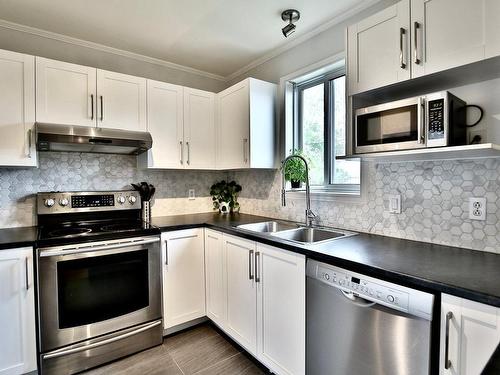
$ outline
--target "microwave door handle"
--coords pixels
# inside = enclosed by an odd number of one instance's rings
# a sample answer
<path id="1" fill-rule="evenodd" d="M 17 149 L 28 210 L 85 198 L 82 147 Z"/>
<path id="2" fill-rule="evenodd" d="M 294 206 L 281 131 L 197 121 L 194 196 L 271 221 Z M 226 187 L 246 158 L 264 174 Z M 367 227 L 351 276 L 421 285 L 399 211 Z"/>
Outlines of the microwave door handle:
<path id="1" fill-rule="evenodd" d="M 425 102 L 424 98 L 420 97 L 418 101 L 417 127 L 417 139 L 418 137 L 417 143 L 420 144 L 425 144 L 425 138 L 426 140 L 425 131 L 425 123 L 426 125 L 425 116 Z"/>

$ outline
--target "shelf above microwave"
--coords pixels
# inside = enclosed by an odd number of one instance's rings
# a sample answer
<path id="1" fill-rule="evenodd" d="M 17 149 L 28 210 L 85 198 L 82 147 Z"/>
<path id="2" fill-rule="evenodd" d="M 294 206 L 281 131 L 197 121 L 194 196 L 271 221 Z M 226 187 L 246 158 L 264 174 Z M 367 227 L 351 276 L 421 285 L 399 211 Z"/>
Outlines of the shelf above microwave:
<path id="1" fill-rule="evenodd" d="M 489 143 L 471 145 L 442 147 L 394 151 L 358 154 L 347 156 L 337 156 L 336 159 L 361 159 L 367 161 L 373 161 L 383 163 L 408 162 L 417 161 L 450 160 L 489 158 L 500 157 L 500 145 Z"/>

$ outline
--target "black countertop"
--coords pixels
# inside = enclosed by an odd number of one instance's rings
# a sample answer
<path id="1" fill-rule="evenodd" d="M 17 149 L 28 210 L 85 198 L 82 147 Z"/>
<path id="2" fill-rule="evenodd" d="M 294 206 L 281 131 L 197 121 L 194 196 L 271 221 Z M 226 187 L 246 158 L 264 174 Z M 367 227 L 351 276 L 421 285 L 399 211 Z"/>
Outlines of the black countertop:
<path id="1" fill-rule="evenodd" d="M 5 249 L 16 248 L 28 246 L 33 246 L 37 238 L 37 227 L 20 227 L 16 228 L 12 228 L 0 229 L 0 250 Z"/>
<path id="2" fill-rule="evenodd" d="M 343 238 L 327 243 L 311 246 L 296 244 L 274 237 L 235 228 L 236 225 L 273 219 L 245 214 L 238 214 L 223 216 L 216 213 L 199 214 L 184 215 L 153 218 L 153 224 L 166 231 L 206 226 L 230 234 L 236 235 L 306 255 L 307 257 L 387 280 L 418 289 L 449 294 L 498 307 L 500 307 L 500 255 L 491 253 L 375 235 L 362 233 L 355 236 Z"/>

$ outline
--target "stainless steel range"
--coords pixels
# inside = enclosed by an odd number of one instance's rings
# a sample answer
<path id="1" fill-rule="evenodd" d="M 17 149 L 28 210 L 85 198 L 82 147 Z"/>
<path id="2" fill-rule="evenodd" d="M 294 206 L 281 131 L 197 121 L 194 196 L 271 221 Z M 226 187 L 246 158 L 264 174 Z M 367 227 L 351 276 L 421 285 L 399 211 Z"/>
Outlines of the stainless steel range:
<path id="1" fill-rule="evenodd" d="M 160 231 L 140 220 L 140 200 L 136 191 L 116 191 L 112 192 L 61 192 L 39 193 L 37 198 L 39 233 L 37 243 L 38 307 L 40 364 L 41 374 L 72 374 L 162 343 Z"/>

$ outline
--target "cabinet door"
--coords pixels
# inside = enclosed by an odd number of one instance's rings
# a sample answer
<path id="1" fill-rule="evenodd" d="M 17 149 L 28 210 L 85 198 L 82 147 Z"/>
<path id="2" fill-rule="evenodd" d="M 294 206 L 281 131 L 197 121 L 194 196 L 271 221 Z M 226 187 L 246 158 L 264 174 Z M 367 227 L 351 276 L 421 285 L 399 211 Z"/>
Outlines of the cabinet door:
<path id="1" fill-rule="evenodd" d="M 207 316 L 213 321 L 223 328 L 226 320 L 226 279 L 225 274 L 226 270 L 225 261 L 223 241 L 223 236 L 221 233 L 206 229 L 205 232 L 205 256 L 206 278 L 206 302 Z"/>
<path id="2" fill-rule="evenodd" d="M 420 64 L 415 63 L 415 56 L 412 57 L 413 65 L 412 76 L 416 77 L 463 65 L 484 59 L 485 55 L 486 31 L 485 27 L 486 7 L 486 0 L 471 1 L 467 0 L 412 0 L 412 24 L 414 35 L 413 39 L 417 38 L 417 58 L 421 60 Z M 421 27 L 415 30 L 415 21 Z M 415 45 L 413 50 L 415 54 Z"/>
<path id="3" fill-rule="evenodd" d="M 404 0 L 348 28 L 349 89 L 350 95 L 399 82 L 410 78 L 410 63 L 409 59 L 410 37 L 409 23 L 410 19 L 410 9 L 409 0 Z"/>
<path id="4" fill-rule="evenodd" d="M 205 285 L 204 262 L 204 246 L 203 229 L 191 229 L 162 233 L 163 287 L 164 325 L 165 329 L 205 316 Z"/>
<path id="5" fill-rule="evenodd" d="M 37 122 L 41 122 L 82 126 L 95 126 L 97 113 L 96 102 L 96 69 L 91 67 L 83 66 L 59 61 L 36 57 L 36 118 Z"/>
<path id="6" fill-rule="evenodd" d="M 120 129 L 132 131 L 146 131 L 146 79 L 139 77 L 101 70 L 97 70 L 97 91 L 98 95 L 97 108 L 98 119 L 97 123 L 99 127 L 108 128 Z"/>
<path id="7" fill-rule="evenodd" d="M 257 283 L 258 358 L 269 368 L 276 373 L 283 374 L 305 374 L 305 256 L 265 245 L 257 244 L 256 261 L 258 266 L 256 271 Z"/>
<path id="8" fill-rule="evenodd" d="M 500 55 L 500 1 L 496 0 L 485 0 L 485 18 L 486 26 L 485 24 L 486 42 L 486 58 L 496 57 Z"/>
<path id="9" fill-rule="evenodd" d="M 216 147 L 216 134 L 214 112 L 215 112 L 214 101 L 215 94 L 210 92 L 188 88 L 184 88 L 184 133 L 186 164 L 186 168 L 195 169 L 215 169 Z"/>
<path id="10" fill-rule="evenodd" d="M 183 168 L 183 157 L 182 153 L 183 135 L 183 87 L 157 81 L 147 80 L 147 130 L 150 132 L 153 139 L 153 146 L 151 150 L 138 156 L 139 163 L 141 167 L 150 168 Z"/>
<path id="11" fill-rule="evenodd" d="M 249 81 L 246 80 L 233 86 L 218 94 L 218 115 L 217 160 L 217 168 L 226 169 L 247 168 L 249 165 L 249 129 L 250 125 L 249 100 Z"/>
<path id="12" fill-rule="evenodd" d="M 36 370 L 36 348 L 34 294 L 33 265 L 33 248 L 23 248 L 21 249 L 4 250 L 0 252 L 0 330 L 1 334 L 0 341 L 0 374 L 21 374 Z"/>
<path id="13" fill-rule="evenodd" d="M 443 294 L 442 301 L 441 336 L 441 375 L 479 375 L 500 342 L 500 309 L 495 307 Z M 446 345 L 446 317 L 450 311 L 453 315 L 449 318 L 449 342 L 448 357 L 450 361 L 450 369 L 445 369 Z"/>
<path id="14" fill-rule="evenodd" d="M 0 97 L 0 130 L 3 136 L 0 140 L 0 166 L 36 166 L 36 150 L 34 141 L 33 126 L 35 119 L 35 96 L 34 57 L 9 51 L 0 50 L 0 80 L 1 84 Z"/>
<path id="15" fill-rule="evenodd" d="M 256 303 L 256 292 L 254 262 L 254 258 L 256 247 L 254 242 L 224 235 L 224 249 L 226 258 L 227 276 L 227 309 L 226 332 L 235 340 L 247 350 L 252 353 L 256 353 L 256 336 L 257 332 Z"/>

